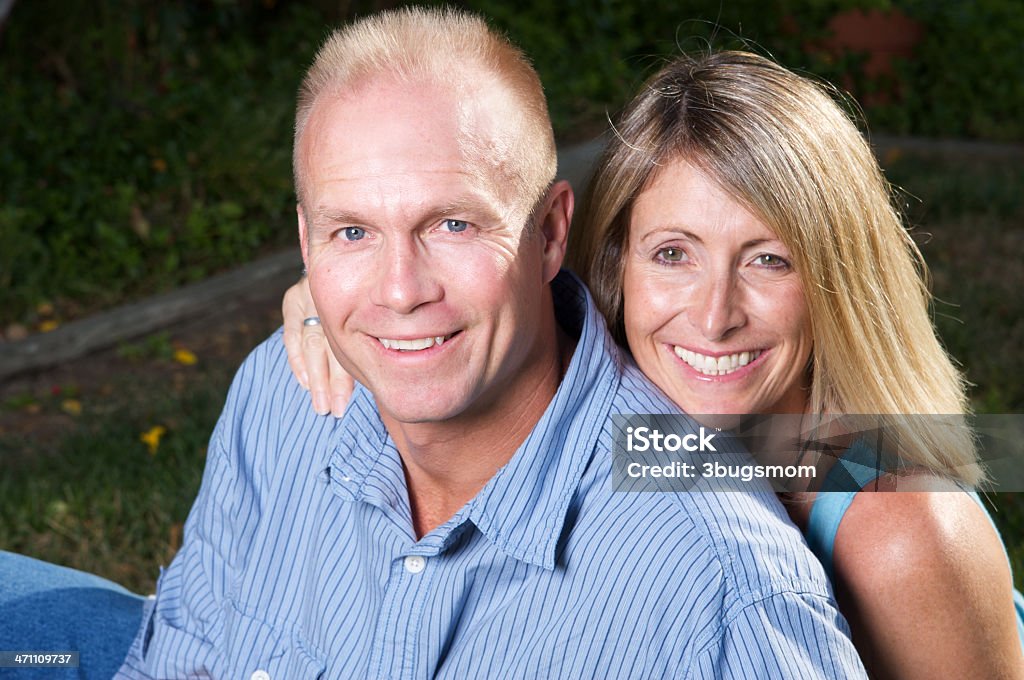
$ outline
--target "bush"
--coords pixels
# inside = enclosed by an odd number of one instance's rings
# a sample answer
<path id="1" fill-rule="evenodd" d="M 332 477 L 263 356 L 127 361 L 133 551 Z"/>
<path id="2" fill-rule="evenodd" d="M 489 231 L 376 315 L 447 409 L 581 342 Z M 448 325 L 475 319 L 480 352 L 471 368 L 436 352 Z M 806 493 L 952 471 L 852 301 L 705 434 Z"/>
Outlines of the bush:
<path id="1" fill-rule="evenodd" d="M 97 3 L 18 2 L 6 26 L 0 72 L 6 90 L 0 100 L 0 180 L 4 197 L 0 218 L 0 321 L 17 320 L 42 299 L 77 300 L 88 309 L 198 278 L 249 259 L 266 244 L 294 242 L 293 201 L 290 174 L 290 141 L 294 95 L 302 72 L 322 36 L 323 20 L 297 4 L 284 9 L 244 9 L 240 4 L 195 2 L 161 6 L 138 0 L 113 0 Z"/>

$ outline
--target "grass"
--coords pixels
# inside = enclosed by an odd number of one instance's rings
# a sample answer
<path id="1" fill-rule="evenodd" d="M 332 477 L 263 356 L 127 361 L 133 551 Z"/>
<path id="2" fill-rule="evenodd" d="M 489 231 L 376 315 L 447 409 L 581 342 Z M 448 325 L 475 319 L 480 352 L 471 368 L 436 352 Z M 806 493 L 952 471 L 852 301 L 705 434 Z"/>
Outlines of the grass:
<path id="1" fill-rule="evenodd" d="M 82 399 L 84 413 L 78 417 L 80 424 L 54 442 L 52 450 L 33 452 L 33 442 L 14 436 L 0 437 L 0 457 L 6 469 L 0 480 L 0 547 L 103 575 L 139 592 L 151 592 L 159 564 L 168 564 L 180 545 L 183 522 L 198 488 L 204 464 L 207 440 L 223 402 L 232 371 L 226 367 L 193 372 L 168 386 L 153 377 L 140 380 L 138 375 L 125 374 L 112 381 L 108 400 Z M 141 439 L 159 426 L 165 431 L 153 448 Z M 35 406 L 55 411 L 61 405 L 44 401 Z"/>
<path id="2" fill-rule="evenodd" d="M 169 563 L 180 543 L 182 526 L 200 481 L 206 446 L 234 369 L 246 350 L 273 326 L 272 318 L 240 339 L 221 342 L 229 351 L 213 358 L 212 350 L 198 351 L 198 365 L 175 359 L 180 339 L 164 333 L 122 348 L 109 361 L 119 372 L 94 390 L 25 393 L 9 396 L 1 409 L 8 415 L 54 416 L 72 424 L 63 435 L 27 438 L 12 432 L 0 433 L 0 547 L 107 576 L 138 592 L 152 592 L 158 565 Z M 1024 265 L 1021 261 L 1024 206 L 1014 191 L 1024 184 L 1024 170 L 1012 161 L 978 163 L 897 157 L 887 162 L 889 178 L 914 196 L 907 210 L 934 274 L 937 324 L 950 351 L 965 365 L 977 410 L 989 413 L 1024 413 L 1024 364 L 1019 352 L 1024 333 Z M 994 516 L 1006 542 L 1019 588 L 1024 584 L 1024 497 L 1014 493 L 993 494 Z M 140 439 L 157 425 L 166 429 L 154 450 Z M 78 402 L 81 414 L 77 416 L 67 402 Z"/>

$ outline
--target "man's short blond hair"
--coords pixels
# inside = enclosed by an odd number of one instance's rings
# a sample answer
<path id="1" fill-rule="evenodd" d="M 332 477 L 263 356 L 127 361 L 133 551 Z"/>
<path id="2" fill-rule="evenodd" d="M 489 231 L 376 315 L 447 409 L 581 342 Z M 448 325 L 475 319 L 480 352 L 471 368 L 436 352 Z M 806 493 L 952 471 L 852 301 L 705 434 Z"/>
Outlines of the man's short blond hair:
<path id="1" fill-rule="evenodd" d="M 493 170 L 497 182 L 511 192 L 515 192 L 516 202 L 532 206 L 540 200 L 555 177 L 557 161 L 554 137 L 540 79 L 523 52 L 489 27 L 483 18 L 460 10 L 409 7 L 383 12 L 355 21 L 333 32 L 318 52 L 300 87 L 296 115 L 293 162 L 296 191 L 301 205 L 305 199 L 301 140 L 316 101 L 323 96 L 341 96 L 376 78 L 385 77 L 412 84 L 425 82 L 445 86 L 465 97 L 479 96 L 487 88 L 502 95 L 498 100 L 508 103 L 508 109 L 496 112 L 508 133 L 498 138 L 479 139 L 471 135 L 465 140 L 474 156 Z"/>

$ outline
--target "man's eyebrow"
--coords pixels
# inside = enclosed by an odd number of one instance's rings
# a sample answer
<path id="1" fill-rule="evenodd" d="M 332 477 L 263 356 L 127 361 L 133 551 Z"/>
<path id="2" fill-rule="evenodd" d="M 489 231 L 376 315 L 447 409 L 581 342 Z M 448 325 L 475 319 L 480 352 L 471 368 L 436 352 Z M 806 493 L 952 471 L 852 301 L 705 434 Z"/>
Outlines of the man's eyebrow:
<path id="1" fill-rule="evenodd" d="M 425 208 L 421 212 L 421 221 L 426 222 L 447 217 L 454 217 L 461 216 L 496 223 L 501 222 L 503 218 L 487 201 L 477 197 L 467 197 Z M 346 225 L 367 225 L 371 222 L 365 216 L 342 208 L 321 206 L 311 210 L 313 224 Z"/>
<path id="2" fill-rule="evenodd" d="M 443 204 L 426 212 L 433 218 L 441 218 L 460 215 L 482 219 L 494 222 L 501 221 L 501 217 L 489 203 L 477 197 L 467 197 Z"/>
<path id="3" fill-rule="evenodd" d="M 313 224 L 326 222 L 329 223 L 359 224 L 363 221 L 355 214 L 342 209 L 321 207 L 312 210 Z"/>

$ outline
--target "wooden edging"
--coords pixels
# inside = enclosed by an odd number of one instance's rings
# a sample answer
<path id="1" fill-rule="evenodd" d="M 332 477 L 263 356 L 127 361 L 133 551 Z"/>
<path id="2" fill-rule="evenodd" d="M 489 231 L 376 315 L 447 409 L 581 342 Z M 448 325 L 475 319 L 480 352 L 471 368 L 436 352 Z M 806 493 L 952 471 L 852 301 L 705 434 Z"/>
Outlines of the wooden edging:
<path id="1" fill-rule="evenodd" d="M 153 297 L 68 323 L 51 332 L 34 335 L 20 341 L 0 343 L 0 380 L 25 372 L 46 368 L 166 327 L 183 320 L 192 319 L 225 306 L 271 280 L 298 280 L 301 269 L 301 258 L 297 248 L 255 261 L 230 272 Z"/>

